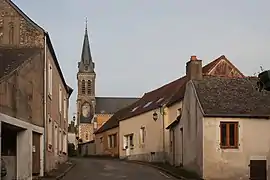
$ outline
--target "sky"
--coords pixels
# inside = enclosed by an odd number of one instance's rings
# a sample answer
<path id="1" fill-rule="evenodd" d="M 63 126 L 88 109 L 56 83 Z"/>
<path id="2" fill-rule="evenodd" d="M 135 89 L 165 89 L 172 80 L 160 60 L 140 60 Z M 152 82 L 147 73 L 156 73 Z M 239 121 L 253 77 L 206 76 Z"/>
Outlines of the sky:
<path id="1" fill-rule="evenodd" d="M 72 118 L 72 114 L 76 112 L 77 81 L 76 77 L 78 61 L 80 61 L 86 17 L 88 18 L 88 28 L 91 46 L 91 51 L 96 70 L 96 96 L 140 97 L 146 92 L 159 87 L 184 75 L 186 63 L 191 55 L 195 55 L 206 64 L 223 54 L 246 75 L 252 75 L 259 72 L 261 66 L 265 69 L 270 69 L 270 59 L 269 55 L 270 47 L 270 0 L 229 0 L 225 1 L 209 0 L 91 0 L 48 0 L 44 1 L 30 0 L 13 0 L 26 14 L 49 33 L 60 65 L 67 83 L 74 89 L 70 102 L 69 117 Z"/>

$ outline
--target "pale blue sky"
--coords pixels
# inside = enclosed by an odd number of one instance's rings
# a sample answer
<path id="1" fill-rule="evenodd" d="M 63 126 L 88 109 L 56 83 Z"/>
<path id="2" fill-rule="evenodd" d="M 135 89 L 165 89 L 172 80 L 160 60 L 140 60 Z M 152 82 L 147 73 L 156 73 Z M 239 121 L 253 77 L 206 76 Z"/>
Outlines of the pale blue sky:
<path id="1" fill-rule="evenodd" d="M 191 55 L 197 55 L 205 64 L 223 54 L 230 60 L 246 75 L 252 75 L 259 70 L 260 64 L 265 68 L 270 68 L 270 59 L 269 55 L 270 47 L 270 0 L 229 0 L 225 1 L 209 0 L 42 0 L 13 0 L 17 5 L 36 22 L 49 32 L 59 61 L 66 80 L 75 90 L 71 98 L 70 114 L 76 111 L 76 96 L 77 90 L 76 83 L 77 63 L 80 59 L 86 16 L 88 17 L 88 27 L 90 35 L 92 56 L 96 65 L 96 92 L 98 96 L 141 96 L 143 93 L 158 87 L 185 74 L 185 64 Z"/>

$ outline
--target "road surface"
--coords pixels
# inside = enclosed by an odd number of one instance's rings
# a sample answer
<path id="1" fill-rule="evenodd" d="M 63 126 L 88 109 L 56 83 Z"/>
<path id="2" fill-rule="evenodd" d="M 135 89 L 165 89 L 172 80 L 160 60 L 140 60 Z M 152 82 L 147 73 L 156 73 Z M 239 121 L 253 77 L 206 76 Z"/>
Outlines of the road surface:
<path id="1" fill-rule="evenodd" d="M 152 179 L 157 180 L 178 180 L 158 170 L 148 166 L 116 160 L 99 159 L 85 158 L 80 158 L 76 159 L 76 166 L 72 170 L 67 173 L 63 180 L 148 180 Z"/>

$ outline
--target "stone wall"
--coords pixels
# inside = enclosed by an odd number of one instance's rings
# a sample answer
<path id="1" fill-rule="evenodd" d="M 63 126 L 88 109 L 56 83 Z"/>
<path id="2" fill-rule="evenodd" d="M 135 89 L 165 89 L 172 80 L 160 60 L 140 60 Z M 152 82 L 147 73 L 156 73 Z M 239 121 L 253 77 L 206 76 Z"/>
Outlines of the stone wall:
<path id="1" fill-rule="evenodd" d="M 14 7 L 13 3 L 9 2 L 9 0 L 0 0 L 0 46 L 7 46 L 28 47 L 44 47 L 44 34 L 42 29 L 33 22 L 27 17 L 24 14 L 24 16 L 15 8 Z"/>
<path id="2" fill-rule="evenodd" d="M 42 127 L 44 125 L 43 120 L 43 67 L 42 62 L 43 52 L 41 51 L 26 61 L 14 71 L 0 80 L 0 112 L 8 115 L 22 120 Z"/>

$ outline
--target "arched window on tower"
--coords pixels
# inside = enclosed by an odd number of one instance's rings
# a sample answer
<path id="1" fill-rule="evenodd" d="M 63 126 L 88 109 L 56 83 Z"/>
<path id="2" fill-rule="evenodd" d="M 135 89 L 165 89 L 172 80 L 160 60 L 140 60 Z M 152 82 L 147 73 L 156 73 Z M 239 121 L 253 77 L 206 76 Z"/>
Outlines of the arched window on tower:
<path id="1" fill-rule="evenodd" d="M 88 94 L 92 94 L 92 85 L 91 80 L 88 80 L 87 85 L 87 92 Z"/>
<path id="2" fill-rule="evenodd" d="M 85 80 L 82 80 L 82 86 L 81 90 L 82 94 L 85 94 L 85 90 L 86 86 L 85 88 L 86 85 Z"/>

